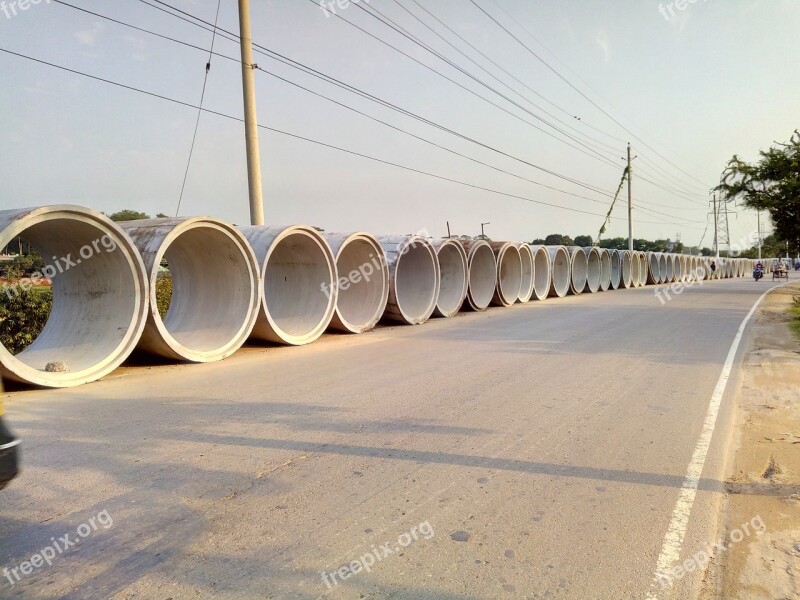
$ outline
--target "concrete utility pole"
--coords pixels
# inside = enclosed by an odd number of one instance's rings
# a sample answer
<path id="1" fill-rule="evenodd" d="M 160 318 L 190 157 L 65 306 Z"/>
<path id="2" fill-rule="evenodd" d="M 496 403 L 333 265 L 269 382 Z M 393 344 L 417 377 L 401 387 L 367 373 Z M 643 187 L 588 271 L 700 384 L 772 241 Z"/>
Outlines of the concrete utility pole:
<path id="1" fill-rule="evenodd" d="M 630 142 L 627 145 L 627 163 L 628 185 L 628 215 L 629 251 L 633 252 L 634 248 L 632 230 L 632 170 L 631 147 Z"/>
<path id="2" fill-rule="evenodd" d="M 248 178 L 251 225 L 264 225 L 263 204 L 259 149 L 258 128 L 255 93 L 254 72 L 255 65 L 253 61 L 249 0 L 238 0 L 239 10 L 240 36 L 245 126 Z"/>
<path id="3" fill-rule="evenodd" d="M 762 239 L 761 235 L 760 214 L 760 210 L 757 210 L 757 216 L 758 250 L 758 259 L 760 260 L 762 257 Z"/>

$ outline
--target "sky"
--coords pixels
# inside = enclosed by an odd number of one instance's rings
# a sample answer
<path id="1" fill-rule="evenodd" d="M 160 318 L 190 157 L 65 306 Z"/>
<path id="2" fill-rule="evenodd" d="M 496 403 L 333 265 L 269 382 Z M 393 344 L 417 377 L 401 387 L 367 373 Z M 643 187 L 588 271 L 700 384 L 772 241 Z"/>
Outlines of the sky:
<path id="1" fill-rule="evenodd" d="M 255 54 L 258 122 L 270 129 L 259 130 L 266 224 L 310 224 L 332 231 L 365 230 L 376 234 L 445 233 L 478 235 L 481 222 L 492 239 L 529 240 L 552 233 L 597 236 L 622 175 L 627 142 L 632 143 L 634 238 L 680 239 L 687 245 L 712 246 L 709 194 L 733 153 L 751 161 L 776 141 L 787 141 L 797 126 L 800 0 L 701 0 L 681 2 L 602 0 L 360 0 L 322 8 L 315 0 L 251 0 L 253 39 L 257 44 L 406 111 L 395 110 L 262 54 Z M 202 112 L 182 200 L 179 205 L 213 33 L 167 14 L 172 7 L 213 24 L 218 0 L 68 0 L 73 7 L 51 0 L 31 4 L 6 1 L 0 3 L 0 48 L 185 103 L 174 103 L 0 51 L 0 210 L 56 203 L 78 204 L 108 213 L 123 209 L 182 216 L 209 215 L 245 226 L 250 221 L 243 122 L 217 114 Z M 239 46 L 216 35 L 202 108 L 241 119 L 243 115 Z M 741 207 L 730 207 L 730 242 L 741 245 L 756 232 L 756 214 Z M 627 237 L 627 188 L 622 188 L 604 237 Z M 238 34 L 238 2 L 220 0 L 218 27 Z M 193 48 L 115 23 L 98 14 L 199 47 Z"/>

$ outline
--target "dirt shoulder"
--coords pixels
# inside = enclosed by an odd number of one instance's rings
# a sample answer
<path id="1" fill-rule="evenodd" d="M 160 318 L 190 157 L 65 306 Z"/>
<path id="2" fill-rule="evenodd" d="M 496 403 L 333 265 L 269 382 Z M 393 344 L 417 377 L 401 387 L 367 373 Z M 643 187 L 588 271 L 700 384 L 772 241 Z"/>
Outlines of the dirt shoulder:
<path id="1" fill-rule="evenodd" d="M 743 361 L 742 384 L 736 396 L 734 450 L 726 482 L 726 510 L 721 521 L 721 536 L 725 539 L 727 550 L 718 553 L 707 574 L 705 598 L 724 599 L 800 599 L 800 341 L 790 323 L 795 316 L 790 311 L 796 297 L 800 300 L 800 281 L 774 291 L 767 297 L 759 308 L 751 331 L 749 347 Z M 742 524 L 751 524 L 750 535 L 742 535 Z"/>

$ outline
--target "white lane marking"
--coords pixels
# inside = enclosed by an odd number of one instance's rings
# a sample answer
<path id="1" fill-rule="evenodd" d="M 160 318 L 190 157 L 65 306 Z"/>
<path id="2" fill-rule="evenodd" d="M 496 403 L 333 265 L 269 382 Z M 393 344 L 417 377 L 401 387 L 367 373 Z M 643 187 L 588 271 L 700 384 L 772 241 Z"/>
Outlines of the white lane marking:
<path id="1" fill-rule="evenodd" d="M 646 600 L 657 600 L 664 588 L 661 583 L 679 561 L 689 519 L 715 427 L 721 403 L 744 330 L 755 311 L 765 297 L 774 290 L 787 284 L 783 283 L 771 288 L 762 294 L 753 305 L 740 325 L 724 363 L 722 371 L 712 395 L 700 436 L 696 445 L 671 518 L 658 560 L 653 580 Z"/>

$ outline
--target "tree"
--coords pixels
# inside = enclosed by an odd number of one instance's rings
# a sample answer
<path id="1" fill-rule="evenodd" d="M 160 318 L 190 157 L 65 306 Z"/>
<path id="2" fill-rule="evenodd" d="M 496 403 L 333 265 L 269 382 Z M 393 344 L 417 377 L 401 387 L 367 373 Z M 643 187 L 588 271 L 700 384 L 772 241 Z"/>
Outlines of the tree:
<path id="1" fill-rule="evenodd" d="M 151 217 L 144 212 L 140 212 L 128 209 L 125 209 L 108 215 L 111 220 L 116 222 L 148 219 Z"/>
<path id="2" fill-rule="evenodd" d="M 784 242 L 783 252 L 787 243 L 792 254 L 800 253 L 800 131 L 795 130 L 788 143 L 779 143 L 768 150 L 759 152 L 760 158 L 758 162 L 750 164 L 742 160 L 736 155 L 731 158 L 723 174 L 722 182 L 716 189 L 729 197 L 742 199 L 747 208 L 769 211 L 774 227 L 774 234 L 778 241 Z"/>
<path id="3" fill-rule="evenodd" d="M 573 241 L 569 236 L 558 234 L 549 234 L 544 240 L 546 245 L 559 245 L 570 246 L 575 245 Z"/>
<path id="4" fill-rule="evenodd" d="M 171 218 L 167 215 L 162 213 L 158 213 L 156 216 L 156 218 Z"/>
<path id="5" fill-rule="evenodd" d="M 48 319 L 52 305 L 52 293 L 49 288 L 41 289 L 27 289 L 20 286 L 11 291 L 0 293 L 0 343 L 12 354 L 18 354 L 30 345 L 42 331 Z"/>
<path id="6" fill-rule="evenodd" d="M 589 247 L 593 245 L 593 238 L 589 235 L 579 235 L 574 238 L 574 245 L 582 247 Z"/>

